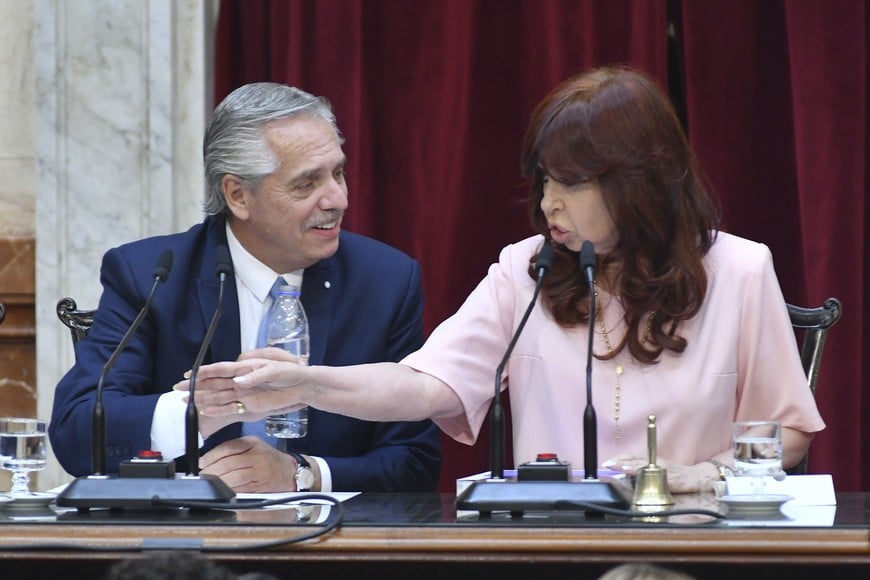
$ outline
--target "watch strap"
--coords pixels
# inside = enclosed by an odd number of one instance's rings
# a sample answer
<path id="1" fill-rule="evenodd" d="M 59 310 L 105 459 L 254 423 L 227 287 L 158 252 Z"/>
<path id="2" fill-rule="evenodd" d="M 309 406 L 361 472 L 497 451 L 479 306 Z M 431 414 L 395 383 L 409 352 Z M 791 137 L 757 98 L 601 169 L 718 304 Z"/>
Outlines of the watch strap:
<path id="1" fill-rule="evenodd" d="M 303 470 L 307 470 L 311 473 L 311 467 L 309 462 L 299 453 L 292 451 L 287 451 L 288 455 L 292 456 L 297 463 L 297 468 L 294 476 L 297 486 L 297 491 L 302 492 L 306 492 L 310 491 L 310 488 L 300 488 L 300 472 Z"/>
<path id="2" fill-rule="evenodd" d="M 310 467 L 310 463 L 300 454 L 296 452 L 292 451 L 286 452 L 293 457 L 296 461 L 298 465 L 298 468 L 306 467 Z"/>

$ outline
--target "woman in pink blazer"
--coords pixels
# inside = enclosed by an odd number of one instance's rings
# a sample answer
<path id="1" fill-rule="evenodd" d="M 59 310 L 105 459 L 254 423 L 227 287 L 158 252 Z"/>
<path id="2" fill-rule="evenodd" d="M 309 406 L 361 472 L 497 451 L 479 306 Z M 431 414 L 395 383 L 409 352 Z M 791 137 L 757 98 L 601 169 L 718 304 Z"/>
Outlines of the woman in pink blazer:
<path id="1" fill-rule="evenodd" d="M 787 468 L 802 459 L 814 434 L 824 427 L 801 366 L 785 303 L 767 246 L 719 231 L 718 214 L 670 101 L 651 79 L 628 68 L 602 68 L 568 79 L 553 90 L 534 110 L 523 144 L 523 171 L 531 183 L 530 208 L 537 235 L 507 246 L 459 310 L 435 330 L 422 348 L 399 362 L 348 367 L 298 366 L 280 353 L 261 350 L 243 354 L 239 361 L 200 369 L 198 399 L 206 414 L 235 414 L 238 404 L 259 412 L 300 403 L 369 420 L 410 420 L 431 418 L 451 437 L 473 445 L 494 395 L 493 375 L 532 297 L 538 277 L 533 264 L 545 243 L 551 245 L 555 255 L 536 306 L 505 367 L 501 389 L 510 389 L 515 465 L 534 459 L 539 452 L 552 452 L 576 466 L 584 465 L 582 416 L 586 402 L 586 367 L 589 325 L 594 325 L 592 391 L 597 410 L 599 458 L 630 473 L 647 462 L 647 416 L 657 416 L 658 464 L 667 468 L 672 492 L 705 490 L 718 476 L 717 463 L 732 464 L 730 438 L 732 422 L 753 419 L 779 420 L 782 424 L 783 464 Z M 587 240 L 594 245 L 598 270 L 592 293 L 577 258 L 582 245 Z M 590 301 L 595 299 L 597 316 L 590 321 Z"/>

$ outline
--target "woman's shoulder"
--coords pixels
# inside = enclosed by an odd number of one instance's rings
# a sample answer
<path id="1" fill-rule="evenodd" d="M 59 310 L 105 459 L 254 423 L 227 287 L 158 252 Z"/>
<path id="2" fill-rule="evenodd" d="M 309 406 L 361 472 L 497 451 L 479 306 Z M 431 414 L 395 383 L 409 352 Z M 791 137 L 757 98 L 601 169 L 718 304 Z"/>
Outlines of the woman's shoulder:
<path id="1" fill-rule="evenodd" d="M 539 252 L 545 241 L 543 236 L 539 234 L 535 234 L 526 238 L 509 244 L 502 248 L 500 255 L 500 259 L 523 260 L 527 262 L 531 257 Z"/>
<path id="2" fill-rule="evenodd" d="M 771 262 L 771 252 L 767 245 L 732 234 L 725 232 L 717 232 L 715 240 L 705 259 L 708 267 L 714 270 L 724 270 L 748 272 L 755 272 L 763 268 Z"/>
<path id="3" fill-rule="evenodd" d="M 526 272 L 529 266 L 531 258 L 539 252 L 545 241 L 543 235 L 537 234 L 504 246 L 499 253 L 498 262 L 497 266 L 502 269 L 512 272 L 515 276 L 517 272 Z"/>

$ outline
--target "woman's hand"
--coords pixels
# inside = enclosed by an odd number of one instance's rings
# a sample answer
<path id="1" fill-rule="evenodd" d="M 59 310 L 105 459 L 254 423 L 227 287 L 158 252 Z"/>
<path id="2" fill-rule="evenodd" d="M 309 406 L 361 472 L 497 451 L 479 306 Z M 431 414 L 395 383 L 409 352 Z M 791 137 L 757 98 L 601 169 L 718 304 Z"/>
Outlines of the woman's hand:
<path id="1" fill-rule="evenodd" d="M 266 348 L 243 353 L 237 361 L 215 363 L 200 367 L 195 378 L 194 397 L 201 414 L 205 417 L 232 417 L 233 421 L 254 421 L 271 414 L 276 414 L 292 410 L 307 403 L 301 400 L 302 389 L 290 388 L 299 385 L 303 380 L 306 366 L 298 363 L 296 357 L 285 351 L 275 348 Z M 173 386 L 173 390 L 190 391 L 191 379 L 189 371 L 185 379 Z"/>
<path id="2" fill-rule="evenodd" d="M 719 478 L 718 468 L 706 462 L 690 466 L 676 464 L 664 459 L 657 458 L 656 466 L 666 469 L 668 486 L 670 492 L 675 494 L 705 492 L 713 491 L 714 484 Z M 619 471 L 631 476 L 636 476 L 640 469 L 649 464 L 649 459 L 629 454 L 623 454 L 614 457 L 602 463 L 603 468 Z"/>
<path id="3" fill-rule="evenodd" d="M 369 421 L 416 421 L 438 417 L 460 417 L 463 413 L 462 402 L 453 390 L 438 378 L 397 363 L 387 362 L 343 366 L 301 365 L 294 356 L 279 349 L 269 348 L 243 353 L 237 361 L 216 363 L 201 367 L 195 379 L 195 399 L 202 415 L 206 417 L 234 417 L 234 421 L 246 421 L 266 415 L 282 413 L 307 405 L 320 410 Z M 191 380 L 187 378 L 172 387 L 179 391 L 190 391 Z"/>

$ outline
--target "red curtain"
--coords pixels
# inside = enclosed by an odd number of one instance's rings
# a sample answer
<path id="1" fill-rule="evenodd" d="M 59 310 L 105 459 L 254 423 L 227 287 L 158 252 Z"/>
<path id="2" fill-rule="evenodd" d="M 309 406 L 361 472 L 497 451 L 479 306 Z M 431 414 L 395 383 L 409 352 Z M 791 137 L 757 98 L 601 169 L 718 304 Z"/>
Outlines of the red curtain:
<path id="1" fill-rule="evenodd" d="M 810 470 L 833 473 L 838 490 L 856 490 L 870 480 L 870 472 L 862 474 L 863 356 L 865 352 L 863 260 L 867 161 L 867 12 L 863 1 L 708 0 L 222 0 L 216 46 L 216 101 L 243 83 L 270 80 L 295 85 L 330 98 L 346 140 L 351 201 L 345 227 L 394 244 L 419 260 L 424 270 L 427 331 L 452 313 L 482 277 L 502 246 L 530 234 L 519 165 L 520 141 L 532 108 L 559 81 L 592 65 L 627 63 L 649 72 L 669 90 L 685 115 L 689 135 L 721 199 L 728 230 L 770 245 L 787 300 L 814 306 L 833 294 L 845 302 L 843 321 L 830 333 L 817 395 L 829 428 L 813 442 Z M 456 477 L 488 469 L 486 426 L 481 442 L 470 448 L 446 439 L 441 489 L 452 491 Z"/>
<path id="2" fill-rule="evenodd" d="M 869 432 L 863 426 L 870 399 L 864 396 L 864 360 L 869 348 L 864 311 L 869 289 L 865 284 L 865 237 L 868 159 L 867 122 L 868 98 L 868 15 L 866 4 L 861 0 L 787 1 L 721 0 L 699 2 L 682 0 L 682 22 L 687 113 L 690 139 L 723 202 L 727 230 L 770 245 L 786 299 L 797 304 L 819 305 L 830 295 L 842 299 L 844 316 L 830 334 L 825 349 L 817 395 L 821 412 L 828 426 L 811 444 L 810 472 L 833 473 L 837 490 L 870 489 L 870 473 L 866 466 L 870 448 L 864 444 Z"/>

